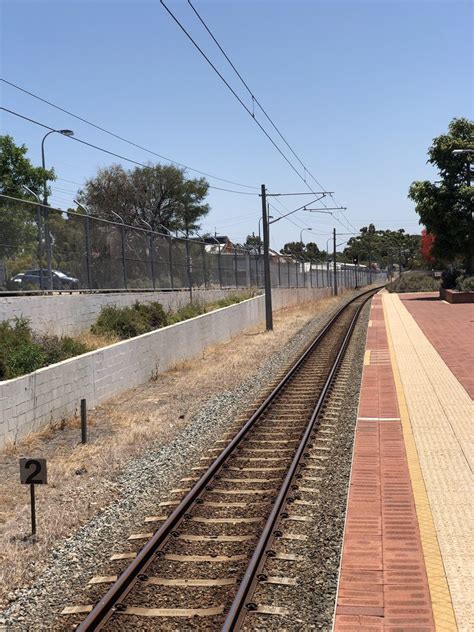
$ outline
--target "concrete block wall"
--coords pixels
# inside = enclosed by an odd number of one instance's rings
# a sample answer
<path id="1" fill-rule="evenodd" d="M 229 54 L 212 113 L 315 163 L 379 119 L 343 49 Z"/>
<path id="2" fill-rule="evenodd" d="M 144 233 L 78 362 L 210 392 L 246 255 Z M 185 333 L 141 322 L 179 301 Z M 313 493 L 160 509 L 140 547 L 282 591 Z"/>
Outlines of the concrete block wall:
<path id="1" fill-rule="evenodd" d="M 264 296 L 259 296 L 195 318 L 58 363 L 18 378 L 0 382 L 0 447 L 8 442 L 14 442 L 32 431 L 36 431 L 53 422 L 75 415 L 78 411 L 81 399 L 86 397 L 89 409 L 128 389 L 144 383 L 154 375 L 165 371 L 180 362 L 201 355 L 207 347 L 226 341 L 248 328 L 264 322 L 265 313 Z M 331 294 L 327 288 L 315 289 L 279 289 L 272 292 L 275 310 L 318 299 Z"/>
<path id="2" fill-rule="evenodd" d="M 0 297 L 0 320 L 10 320 L 16 317 L 24 317 L 29 319 L 33 331 L 55 335 L 73 335 L 88 330 L 96 320 L 102 308 L 107 305 L 115 305 L 119 307 L 131 306 L 136 302 L 149 302 L 156 301 L 162 304 L 165 310 L 170 310 L 174 311 L 180 307 L 189 303 L 189 291 L 178 291 L 162 292 L 151 292 L 116 293 L 104 294 L 62 294 L 39 296 L 8 296 Z M 205 304 L 216 301 L 230 294 L 239 294 L 238 290 L 211 290 L 193 290 L 193 300 Z"/>

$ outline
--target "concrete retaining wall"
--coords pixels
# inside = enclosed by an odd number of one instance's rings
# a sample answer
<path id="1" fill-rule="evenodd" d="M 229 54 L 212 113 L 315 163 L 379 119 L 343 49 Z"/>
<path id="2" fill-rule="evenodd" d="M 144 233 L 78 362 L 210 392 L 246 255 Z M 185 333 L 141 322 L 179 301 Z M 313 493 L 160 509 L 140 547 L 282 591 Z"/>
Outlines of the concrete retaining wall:
<path id="1" fill-rule="evenodd" d="M 87 399 L 88 407 L 92 407 L 130 388 L 146 382 L 154 375 L 165 371 L 180 362 L 200 355 L 209 346 L 226 341 L 248 328 L 264 322 L 264 296 L 259 296 L 225 308 L 128 340 L 44 368 L 19 378 L 0 382 L 0 446 L 10 441 L 15 441 L 30 432 L 77 413 L 81 397 Z M 273 292 L 274 310 L 318 299 L 330 295 L 329 288 L 316 289 L 278 289 Z"/>
<path id="2" fill-rule="evenodd" d="M 0 320 L 10 320 L 16 317 L 24 317 L 29 319 L 33 331 L 55 335 L 74 335 L 87 330 L 96 320 L 102 308 L 107 305 L 115 305 L 121 307 L 129 306 L 137 302 L 149 302 L 156 301 L 162 304 L 165 310 L 175 311 L 180 307 L 189 303 L 189 291 L 115 293 L 107 294 L 63 294 L 39 296 L 30 296 L 0 297 Z M 238 294 L 239 290 L 220 290 L 193 290 L 193 300 L 206 304 L 216 301 L 230 294 Z"/>

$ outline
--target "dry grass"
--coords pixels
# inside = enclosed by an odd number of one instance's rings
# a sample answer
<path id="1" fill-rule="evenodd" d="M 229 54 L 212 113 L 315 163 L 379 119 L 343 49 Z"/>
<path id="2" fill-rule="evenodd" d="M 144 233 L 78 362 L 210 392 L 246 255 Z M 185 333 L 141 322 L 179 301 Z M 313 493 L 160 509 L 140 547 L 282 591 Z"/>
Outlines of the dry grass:
<path id="1" fill-rule="evenodd" d="M 79 419 L 72 419 L 29 436 L 16 445 L 5 450 L 0 479 L 0 606 L 5 603 L 9 590 L 28 585 L 44 569 L 48 554 L 63 539 L 70 536 L 106 505 L 114 501 L 121 494 L 114 480 L 129 458 L 139 455 L 150 441 L 168 443 L 210 398 L 226 389 L 231 389 L 256 372 L 262 363 L 285 344 L 302 326 L 316 315 L 332 307 L 339 299 L 330 298 L 298 307 L 280 311 L 274 318 L 274 332 L 266 333 L 259 328 L 206 351 L 204 357 L 183 364 L 140 387 L 130 390 L 89 413 L 89 444 L 80 445 Z M 48 487 L 38 488 L 39 535 L 34 545 L 29 538 L 29 489 L 19 484 L 18 457 L 33 455 L 48 458 Z"/>

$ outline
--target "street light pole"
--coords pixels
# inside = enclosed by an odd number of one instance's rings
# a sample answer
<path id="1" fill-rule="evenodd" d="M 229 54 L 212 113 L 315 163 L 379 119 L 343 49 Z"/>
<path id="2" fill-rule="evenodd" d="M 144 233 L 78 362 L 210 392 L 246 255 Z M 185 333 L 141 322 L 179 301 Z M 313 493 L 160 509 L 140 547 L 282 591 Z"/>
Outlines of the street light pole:
<path id="1" fill-rule="evenodd" d="M 265 298 L 266 331 L 273 331 L 272 304 L 270 270 L 269 245 L 269 225 L 268 212 L 266 198 L 266 188 L 263 183 L 261 186 L 262 210 L 263 238 L 264 244 L 264 276 Z"/>
<path id="2" fill-rule="evenodd" d="M 28 187 L 25 185 L 22 187 L 31 195 L 36 198 L 37 202 L 38 202 L 36 214 L 37 218 L 38 238 L 38 259 L 39 271 L 40 289 L 43 290 L 44 288 L 43 276 L 42 261 L 42 228 L 40 199 L 38 195 Z"/>
<path id="3" fill-rule="evenodd" d="M 45 220 L 44 222 L 45 232 L 45 243 L 47 251 L 48 282 L 48 289 L 52 290 L 52 268 L 51 238 L 49 230 L 49 211 L 47 207 L 48 203 L 48 197 L 46 171 L 45 157 L 44 144 L 46 139 L 50 134 L 57 133 L 70 137 L 74 135 L 74 131 L 67 129 L 63 129 L 61 130 L 52 130 L 46 133 L 43 138 L 41 144 L 41 150 L 43 174 L 43 200 Z"/>

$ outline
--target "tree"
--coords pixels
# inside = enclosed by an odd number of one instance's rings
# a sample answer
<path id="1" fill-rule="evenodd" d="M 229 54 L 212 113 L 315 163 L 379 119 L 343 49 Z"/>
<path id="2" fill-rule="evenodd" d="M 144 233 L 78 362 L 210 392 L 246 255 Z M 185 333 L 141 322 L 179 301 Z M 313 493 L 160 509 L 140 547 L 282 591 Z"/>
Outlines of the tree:
<path id="1" fill-rule="evenodd" d="M 426 229 L 423 229 L 422 232 L 420 249 L 421 255 L 426 262 L 430 264 L 434 263 L 435 259 L 432 254 L 432 250 L 435 239 L 434 235 L 428 233 Z"/>
<path id="2" fill-rule="evenodd" d="M 303 242 L 297 241 L 299 242 L 292 242 L 286 243 L 280 251 L 283 254 L 292 256 L 296 258 L 308 259 L 312 259 L 312 260 L 321 258 L 321 253 L 316 243 L 312 242 L 307 243 L 306 246 Z"/>
<path id="3" fill-rule="evenodd" d="M 6 195 L 17 198 L 33 200 L 34 198 L 25 191 L 24 186 L 28 187 L 35 193 L 39 194 L 43 191 L 44 181 L 50 181 L 55 179 L 54 170 L 45 170 L 40 167 L 34 167 L 26 155 L 28 150 L 25 145 L 17 146 L 11 136 L 5 135 L 0 137 L 0 193 Z M 0 207 L 0 258 L 10 260 L 20 255 L 26 260 L 31 260 L 31 255 L 37 245 L 36 207 L 11 200 L 2 197 Z"/>
<path id="4" fill-rule="evenodd" d="M 253 235 L 247 235 L 245 243 L 245 245 L 251 247 L 259 249 L 263 248 L 263 241 L 259 236 L 255 236 L 255 234 L 251 234 Z"/>
<path id="5" fill-rule="evenodd" d="M 380 267 L 386 267 L 390 261 L 398 261 L 399 257 L 402 259 L 402 265 L 410 268 L 415 266 L 415 259 L 419 253 L 420 239 L 420 235 L 414 235 L 406 234 L 404 229 L 400 229 L 396 231 L 388 230 L 377 230 L 373 223 L 368 226 L 360 228 L 360 234 L 350 238 L 341 258 L 341 261 L 352 262 L 354 257 L 357 257 L 360 263 L 365 265 L 377 263 Z"/>
<path id="6" fill-rule="evenodd" d="M 426 228 L 427 232 L 435 236 L 432 248 L 432 254 L 436 259 L 452 262 L 459 258 L 464 264 L 468 273 L 472 273 L 473 269 L 474 238 L 472 214 L 474 210 L 474 189 L 471 185 L 470 163 L 474 156 L 465 154 L 453 155 L 453 150 L 472 148 L 474 141 L 474 123 L 464 118 L 455 118 L 449 123 L 448 133 L 436 137 L 428 151 L 428 163 L 436 166 L 439 172 L 440 182 L 416 181 L 411 184 L 408 197 L 416 203 L 415 209 Z"/>
<path id="7" fill-rule="evenodd" d="M 210 206 L 203 201 L 208 192 L 209 185 L 204 178 L 187 180 L 183 169 L 172 166 L 157 164 L 126 171 L 119 164 L 99 170 L 95 178 L 87 181 L 84 189 L 79 192 L 79 201 L 87 206 L 94 215 L 107 219 L 113 219 L 112 211 L 119 214 L 127 224 L 143 227 L 143 220 L 151 225 L 153 229 L 162 231 L 162 226 L 169 230 L 180 229 L 190 234 L 199 228 L 198 220 L 209 212 Z"/>
<path id="8" fill-rule="evenodd" d="M 31 198 L 24 188 L 25 185 L 38 195 L 43 192 L 44 181 L 51 181 L 56 179 L 53 169 L 47 170 L 40 167 L 34 167 L 30 161 L 26 156 L 28 150 L 25 145 L 18 146 L 14 143 L 14 139 L 8 135 L 0 136 L 0 193 L 4 195 L 20 198 Z"/>

